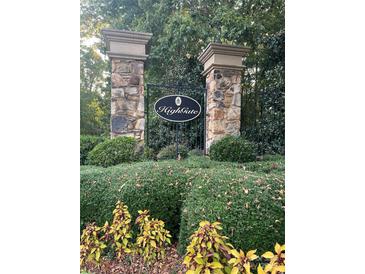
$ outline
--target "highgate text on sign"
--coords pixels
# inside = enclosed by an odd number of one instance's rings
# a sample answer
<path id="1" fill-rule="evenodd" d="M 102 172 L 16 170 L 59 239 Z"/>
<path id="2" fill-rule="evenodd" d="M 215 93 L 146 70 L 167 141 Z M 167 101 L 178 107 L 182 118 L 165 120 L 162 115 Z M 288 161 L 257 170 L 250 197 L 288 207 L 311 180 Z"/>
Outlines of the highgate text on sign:
<path id="1" fill-rule="evenodd" d="M 173 122 L 185 122 L 190 121 L 196 118 L 200 115 L 201 111 L 201 107 L 199 103 L 194 99 L 190 97 L 183 95 L 169 95 L 161 98 L 157 100 L 154 106 L 155 111 L 162 119 Z"/>

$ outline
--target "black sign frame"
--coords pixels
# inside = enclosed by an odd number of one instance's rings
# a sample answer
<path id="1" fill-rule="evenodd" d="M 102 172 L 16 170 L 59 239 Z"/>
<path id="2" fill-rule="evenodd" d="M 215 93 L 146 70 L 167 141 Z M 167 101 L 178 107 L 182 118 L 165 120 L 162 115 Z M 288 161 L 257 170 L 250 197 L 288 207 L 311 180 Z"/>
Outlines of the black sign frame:
<path id="1" fill-rule="evenodd" d="M 170 122 L 178 123 L 182 123 L 186 122 L 191 121 L 197 118 L 201 115 L 202 111 L 202 107 L 198 101 L 193 98 L 192 98 L 189 96 L 184 95 L 180 94 L 170 94 L 172 95 L 168 95 L 158 98 L 154 104 L 154 110 L 155 112 L 160 118 Z M 187 119 L 181 120 L 183 119 L 169 119 L 161 115 L 157 110 L 156 106 L 159 102 L 164 100 L 166 98 L 174 98 L 175 100 L 179 97 L 183 97 L 188 99 L 188 101 L 193 102 L 199 107 L 199 109 L 198 114 L 195 114 L 193 118 Z M 171 105 L 167 106 L 170 107 L 171 107 Z"/>

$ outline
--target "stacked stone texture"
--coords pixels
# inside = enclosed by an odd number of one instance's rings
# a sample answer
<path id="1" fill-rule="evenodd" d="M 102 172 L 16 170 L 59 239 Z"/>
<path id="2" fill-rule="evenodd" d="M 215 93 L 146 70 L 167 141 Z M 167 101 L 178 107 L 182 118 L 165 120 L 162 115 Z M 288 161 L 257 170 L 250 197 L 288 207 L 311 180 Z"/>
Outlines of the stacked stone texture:
<path id="1" fill-rule="evenodd" d="M 144 115 L 144 82 L 143 78 L 144 70 L 144 61 L 129 60 L 116 58 L 112 58 L 112 72 L 111 111 L 111 127 L 112 131 L 111 133 L 112 137 L 121 136 L 129 136 L 134 137 L 138 140 L 144 140 L 144 126 L 145 122 Z"/>
<path id="2" fill-rule="evenodd" d="M 208 73 L 206 77 L 207 91 L 207 107 L 206 126 L 207 130 L 206 143 L 207 150 L 213 142 L 222 138 L 228 135 L 240 135 L 241 95 L 241 90 L 240 86 L 241 78 L 241 71 L 232 69 L 214 69 Z"/>

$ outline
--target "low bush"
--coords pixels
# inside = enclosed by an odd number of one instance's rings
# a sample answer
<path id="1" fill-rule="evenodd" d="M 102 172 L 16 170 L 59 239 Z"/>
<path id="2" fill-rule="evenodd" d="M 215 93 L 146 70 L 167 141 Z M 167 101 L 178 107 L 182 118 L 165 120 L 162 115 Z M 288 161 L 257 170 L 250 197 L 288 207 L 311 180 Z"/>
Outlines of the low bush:
<path id="1" fill-rule="evenodd" d="M 86 226 L 82 233 L 80 241 L 80 264 L 81 268 L 85 268 L 87 265 L 89 263 L 98 265 L 100 262 L 100 258 L 103 251 L 107 246 L 104 242 L 100 240 L 100 234 L 101 228 L 95 225 L 95 223 L 91 223 Z"/>
<path id="2" fill-rule="evenodd" d="M 88 154 L 97 144 L 101 143 L 107 139 L 103 137 L 102 137 L 87 135 L 81 135 L 80 138 L 80 165 L 84 165 L 88 163 L 86 162 Z"/>
<path id="3" fill-rule="evenodd" d="M 238 248 L 252 249 L 256 249 L 260 252 L 270 248 L 277 241 L 284 242 L 284 231 L 285 227 L 284 220 L 285 215 L 284 204 L 284 176 L 281 174 L 269 174 L 249 172 L 244 172 L 240 169 L 218 169 L 206 171 L 204 176 L 200 176 L 196 179 L 183 205 L 180 229 L 179 242 L 179 253 L 184 252 L 188 242 L 188 238 L 202 219 L 212 222 L 218 221 L 222 223 L 223 229 L 222 233 L 230 238 L 231 243 Z"/>
<path id="4" fill-rule="evenodd" d="M 189 157 L 196 156 L 202 156 L 204 155 L 204 151 L 200 149 L 193 149 L 189 151 L 188 154 Z"/>
<path id="5" fill-rule="evenodd" d="M 158 260 L 164 259 L 166 254 L 166 247 L 171 244 L 171 236 L 169 231 L 165 229 L 165 224 L 162 220 L 154 219 L 155 218 L 150 219 L 149 210 L 145 210 L 143 211 L 139 211 L 139 215 L 136 220 L 136 224 L 138 224 L 140 231 L 137 237 L 136 244 L 136 249 L 137 253 L 141 255 L 146 263 L 154 262 Z"/>
<path id="6" fill-rule="evenodd" d="M 131 231 L 131 216 L 128 210 L 128 207 L 122 203 L 123 202 L 118 201 L 114 210 L 113 211 L 113 220 L 110 226 L 107 220 L 101 230 L 104 233 L 101 239 L 113 247 L 115 251 L 117 260 L 121 260 L 124 256 L 124 255 L 132 252 L 132 247 L 131 240 L 132 236 Z"/>
<path id="7" fill-rule="evenodd" d="M 160 160 L 172 159 L 176 159 L 176 145 L 170 145 L 161 149 L 157 155 L 157 159 Z M 188 156 L 188 151 L 187 147 L 183 145 L 179 145 L 178 150 L 179 148 L 179 154 L 182 160 Z"/>
<path id="8" fill-rule="evenodd" d="M 241 137 L 237 136 L 227 136 L 216 142 L 212 144 L 209 151 L 209 155 L 212 160 L 222 161 L 237 162 L 241 163 L 253 161 L 255 160 L 255 145 Z"/>
<path id="9" fill-rule="evenodd" d="M 107 140 L 95 146 L 93 150 L 90 151 L 87 160 L 89 164 L 94 165 L 106 167 L 116 165 L 121 163 L 134 161 L 137 160 L 136 149 L 137 141 L 132 137 L 118 137 L 113 139 Z"/>
<path id="10" fill-rule="evenodd" d="M 186 196 L 186 191 L 190 186 L 192 181 L 196 175 L 177 161 L 171 162 L 141 162 L 130 164 L 126 164 L 105 169 L 85 169 L 81 171 L 80 186 L 80 202 L 81 226 L 91 222 L 95 222 L 99 225 L 103 224 L 105 220 L 111 219 L 111 213 L 117 200 L 123 200 L 128 206 L 132 216 L 138 216 L 138 210 L 148 208 L 152 217 L 166 221 L 167 228 L 175 237 L 178 235 L 182 203 Z"/>
<path id="11" fill-rule="evenodd" d="M 199 229 L 190 236 L 191 242 L 187 248 L 187 252 L 183 264 L 185 264 L 188 270 L 187 273 L 223 273 L 224 265 L 227 264 L 227 258 L 232 247 L 233 246 L 226 242 L 227 237 L 221 235 L 219 232 L 222 229 L 219 222 L 211 223 L 203 220 L 199 225 Z"/>

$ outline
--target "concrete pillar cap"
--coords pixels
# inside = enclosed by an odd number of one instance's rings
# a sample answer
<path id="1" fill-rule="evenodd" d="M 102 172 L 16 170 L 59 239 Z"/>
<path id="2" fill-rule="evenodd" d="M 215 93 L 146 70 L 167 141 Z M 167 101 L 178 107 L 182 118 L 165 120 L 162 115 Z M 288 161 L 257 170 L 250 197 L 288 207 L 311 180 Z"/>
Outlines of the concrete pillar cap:
<path id="1" fill-rule="evenodd" d="M 103 29 L 102 33 L 106 40 L 107 52 L 106 52 L 109 58 L 131 59 L 134 60 L 146 60 L 148 56 L 145 50 L 145 46 L 152 37 L 152 33 L 136 32 L 124 30 L 110 29 Z"/>
<path id="2" fill-rule="evenodd" d="M 243 70 L 242 62 L 242 58 L 248 54 L 251 48 L 233 45 L 229 45 L 216 43 L 210 43 L 203 51 L 197 59 L 204 65 L 204 70 L 201 74 L 206 75 L 213 69 L 219 68 L 224 69 Z"/>

